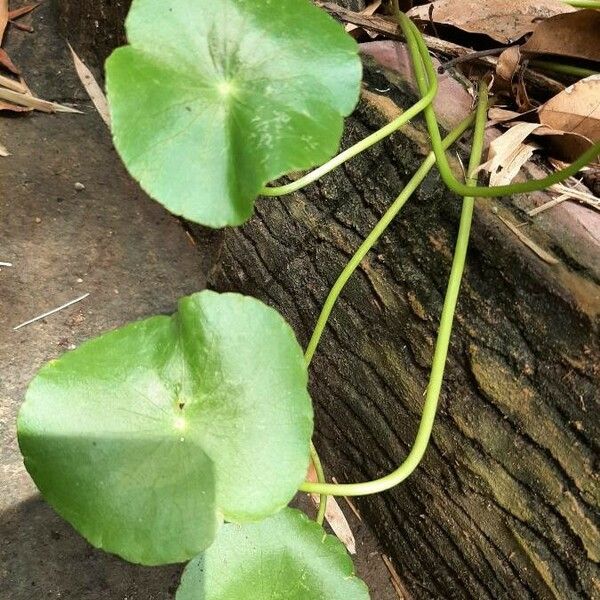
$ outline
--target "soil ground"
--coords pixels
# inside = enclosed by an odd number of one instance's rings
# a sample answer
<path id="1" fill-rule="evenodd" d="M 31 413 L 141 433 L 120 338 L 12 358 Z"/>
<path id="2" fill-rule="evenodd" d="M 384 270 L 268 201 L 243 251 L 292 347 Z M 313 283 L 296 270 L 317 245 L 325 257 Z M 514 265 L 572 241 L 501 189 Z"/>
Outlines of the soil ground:
<path id="1" fill-rule="evenodd" d="M 28 382 L 44 362 L 104 331 L 138 318 L 174 311 L 176 298 L 202 289 L 211 259 L 210 248 L 194 247 L 179 222 L 143 194 L 125 172 L 113 148 L 109 134 L 78 81 L 64 40 L 57 33 L 55 4 L 49 0 L 32 15 L 33 35 L 12 28 L 5 46 L 37 96 L 61 102 L 76 104 L 85 114 L 77 115 L 35 113 L 25 117 L 0 116 L 0 141 L 12 154 L 0 160 L 0 261 L 14 264 L 0 270 L 0 600 L 33 600 L 51 598 L 79 600 L 155 600 L 173 598 L 182 567 L 144 568 L 132 565 L 92 548 L 44 503 L 24 469 L 16 443 L 15 420 Z M 374 600 L 397 599 L 373 535 L 346 510 L 357 539 L 358 553 L 355 562 L 358 573 L 368 582 Z M 13 332 L 14 326 L 86 293 L 91 294 L 84 301 L 43 320 Z"/>

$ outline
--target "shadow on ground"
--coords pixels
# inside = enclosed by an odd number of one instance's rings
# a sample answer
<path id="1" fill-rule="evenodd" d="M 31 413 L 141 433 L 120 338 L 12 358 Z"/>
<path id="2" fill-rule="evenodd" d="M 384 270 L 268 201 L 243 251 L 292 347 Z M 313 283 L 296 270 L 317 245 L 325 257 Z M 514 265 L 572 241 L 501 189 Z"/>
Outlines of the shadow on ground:
<path id="1" fill-rule="evenodd" d="M 130 564 L 116 557 L 93 548 L 39 497 L 35 496 L 0 514 L 0 598 L 8 600 L 33 600 L 53 598 L 87 600 L 166 600 L 174 598 L 183 565 L 175 565 L 164 567 L 144 567 Z"/>

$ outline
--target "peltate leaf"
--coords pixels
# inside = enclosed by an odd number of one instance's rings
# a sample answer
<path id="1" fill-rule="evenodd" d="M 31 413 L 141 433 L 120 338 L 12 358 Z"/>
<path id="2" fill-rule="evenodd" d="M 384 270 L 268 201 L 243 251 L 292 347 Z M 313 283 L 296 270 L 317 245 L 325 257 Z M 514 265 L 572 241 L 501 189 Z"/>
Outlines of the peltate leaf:
<path id="1" fill-rule="evenodd" d="M 312 406 L 307 391 L 307 374 L 303 355 L 291 329 L 277 312 L 252 298 L 206 291 L 180 300 L 178 312 L 173 317 L 159 316 L 123 327 L 91 341 L 42 368 L 31 384 L 18 418 L 19 442 L 26 466 L 44 497 L 94 545 L 141 564 L 161 564 L 188 560 L 210 545 L 222 520 L 244 522 L 265 518 L 287 505 L 301 483 L 307 470 L 312 423 Z"/>
<path id="2" fill-rule="evenodd" d="M 334 20 L 307 0 L 179 0 L 173 3 L 162 0 L 134 0 L 126 23 L 129 45 L 116 50 L 106 63 L 107 86 L 115 144 L 128 169 L 148 193 L 173 213 L 212 227 L 241 224 L 251 216 L 255 199 L 265 183 L 291 171 L 303 170 L 330 158 L 338 148 L 344 117 L 352 111 L 358 99 L 362 71 L 355 42 Z"/>
<path id="3" fill-rule="evenodd" d="M 285 508 L 282 512 L 259 523 L 247 525 L 227 524 L 222 528 L 213 545 L 204 553 L 189 563 L 184 572 L 175 600 L 369 600 L 369 595 L 366 585 L 354 575 L 352 562 L 341 542 L 336 538 L 326 534 L 322 528 L 299 511 Z"/>

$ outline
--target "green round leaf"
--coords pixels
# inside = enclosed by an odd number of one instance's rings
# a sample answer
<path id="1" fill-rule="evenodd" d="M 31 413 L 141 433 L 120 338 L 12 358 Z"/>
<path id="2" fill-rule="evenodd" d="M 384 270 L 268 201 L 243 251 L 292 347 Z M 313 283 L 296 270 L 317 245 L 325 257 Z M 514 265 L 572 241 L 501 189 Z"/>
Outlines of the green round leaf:
<path id="1" fill-rule="evenodd" d="M 366 585 L 354 575 L 352 563 L 339 539 L 325 533 L 322 528 L 299 511 L 285 508 L 282 512 L 259 523 L 248 525 L 227 524 L 222 528 L 213 545 L 204 553 L 189 563 L 184 572 L 175 600 L 369 600 L 369 595 Z"/>
<path id="2" fill-rule="evenodd" d="M 303 355 L 291 329 L 277 312 L 252 298 L 206 291 L 180 300 L 178 312 L 172 317 L 160 316 L 125 326 L 91 341 L 44 367 L 32 382 L 18 418 L 19 442 L 26 466 L 44 497 L 94 545 L 141 564 L 160 564 L 185 561 L 210 545 L 223 519 L 236 522 L 256 521 L 281 509 L 291 500 L 306 474 L 312 430 L 312 406 L 307 391 L 307 374 Z"/>
<path id="3" fill-rule="evenodd" d="M 336 153 L 342 132 L 343 117 L 351 113 L 359 97 L 361 66 L 355 41 L 330 17 L 307 0 L 134 0 L 126 23 L 129 45 L 116 50 L 106 62 L 107 86 L 115 145 L 130 172 L 148 193 L 173 213 L 212 227 L 241 224 L 251 216 L 255 199 L 265 184 L 283 174 L 321 164 Z"/>

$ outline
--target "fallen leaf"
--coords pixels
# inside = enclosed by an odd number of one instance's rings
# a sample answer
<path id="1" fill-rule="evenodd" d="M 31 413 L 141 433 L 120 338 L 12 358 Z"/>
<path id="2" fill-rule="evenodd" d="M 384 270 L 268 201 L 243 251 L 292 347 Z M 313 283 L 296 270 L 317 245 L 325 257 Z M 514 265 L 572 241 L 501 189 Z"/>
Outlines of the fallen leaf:
<path id="1" fill-rule="evenodd" d="M 8 0 L 0 0 L 0 45 L 2 44 L 4 33 L 8 23 L 9 17 L 8 4 Z"/>
<path id="2" fill-rule="evenodd" d="M 15 104 L 22 107 L 32 108 L 33 109 L 48 113 L 62 112 L 69 113 L 76 113 L 83 114 L 79 110 L 66 106 L 57 103 L 51 102 L 37 98 L 27 93 L 24 94 L 0 87 L 0 101 L 5 101 L 11 104 Z"/>
<path id="3" fill-rule="evenodd" d="M 498 59 L 498 62 L 496 66 L 496 73 L 499 78 L 504 81 L 510 83 L 512 82 L 514 76 L 518 70 L 521 57 L 519 46 L 515 45 L 508 48 L 501 53 Z"/>
<path id="4" fill-rule="evenodd" d="M 542 125 L 531 134 L 540 137 L 546 151 L 548 155 L 566 162 L 570 163 L 574 161 L 592 145 L 592 141 L 586 137 L 574 132 L 565 132 Z"/>
<path id="5" fill-rule="evenodd" d="M 528 114 L 532 114 L 533 110 L 526 113 L 520 113 L 516 111 L 506 109 L 494 106 L 488 110 L 488 120 L 487 127 L 502 123 L 508 124 L 512 121 L 518 119 L 522 120 Z"/>
<path id="6" fill-rule="evenodd" d="M 539 110 L 539 118 L 541 123 L 559 131 L 577 133 L 595 142 L 600 140 L 600 75 L 593 75 L 577 82 L 549 100 Z"/>
<path id="7" fill-rule="evenodd" d="M 433 9 L 432 20 L 438 24 L 451 25 L 469 33 L 484 34 L 501 43 L 508 44 L 513 42 L 536 29 L 537 21 L 559 14 L 571 12 L 575 10 L 559 0 L 487 0 L 483 2 L 479 0 L 437 0 L 432 3 Z M 429 22 L 429 3 L 412 9 L 408 12 L 409 16 L 418 18 L 425 22 Z"/>
<path id="8" fill-rule="evenodd" d="M 480 166 L 478 170 L 484 170 L 490 173 L 490 186 L 503 185 L 511 183 L 522 167 L 538 148 L 535 144 L 524 142 L 527 137 L 541 125 L 537 123 L 518 123 L 490 143 L 488 161 Z"/>
<path id="9" fill-rule="evenodd" d="M 76 71 L 84 87 L 102 119 L 109 128 L 111 124 L 108 105 L 105 94 L 102 89 L 96 81 L 93 75 L 89 69 L 78 56 L 69 43 L 68 45 L 74 61 Z"/>
<path id="10" fill-rule="evenodd" d="M 325 518 L 338 538 L 346 547 L 350 554 L 356 555 L 356 542 L 347 520 L 335 498 L 329 496 L 327 504 Z M 317 474 L 311 461 L 307 477 L 308 482 L 317 482 Z M 318 506 L 319 502 L 319 495 L 315 494 L 309 494 L 313 502 Z"/>
<path id="11" fill-rule="evenodd" d="M 6 52 L 6 51 L 0 48 L 0 66 L 2 66 L 12 73 L 16 75 L 20 75 L 20 71 L 12 61 Z"/>
<path id="12" fill-rule="evenodd" d="M 9 12 L 8 15 L 8 19 L 11 20 L 17 19 L 31 12 L 37 8 L 42 3 L 37 3 L 25 6 L 24 6 Z"/>
<path id="13" fill-rule="evenodd" d="M 518 110 L 523 113 L 528 112 L 538 106 L 540 103 L 534 102 L 530 99 L 524 79 L 524 69 L 519 69 L 517 80 L 513 82 L 513 93 Z"/>
<path id="14" fill-rule="evenodd" d="M 20 93 L 24 93 L 28 90 L 23 84 L 16 80 L 2 75 L 0 75 L 0 85 L 7 88 Z"/>
<path id="15" fill-rule="evenodd" d="M 354 23 L 364 28 L 384 35 L 391 40 L 403 40 L 402 36 L 394 19 L 380 15 L 366 16 L 346 9 L 330 2 L 315 0 L 316 4 L 344 23 Z M 466 48 L 457 44 L 432 36 L 424 35 L 424 40 L 432 53 L 447 55 L 453 58 L 460 57 L 472 52 Z M 565 86 L 559 82 L 534 70 L 526 69 L 523 73 L 527 83 L 546 94 L 558 93 L 563 90 Z M 483 66 L 495 68 L 498 59 L 493 56 L 474 57 L 473 62 Z"/>
<path id="16" fill-rule="evenodd" d="M 523 52 L 529 54 L 551 54 L 600 62 L 600 11 L 592 10 L 583 10 L 575 12 L 557 15 L 539 23 L 535 29 L 532 35 L 522 47 Z"/>

